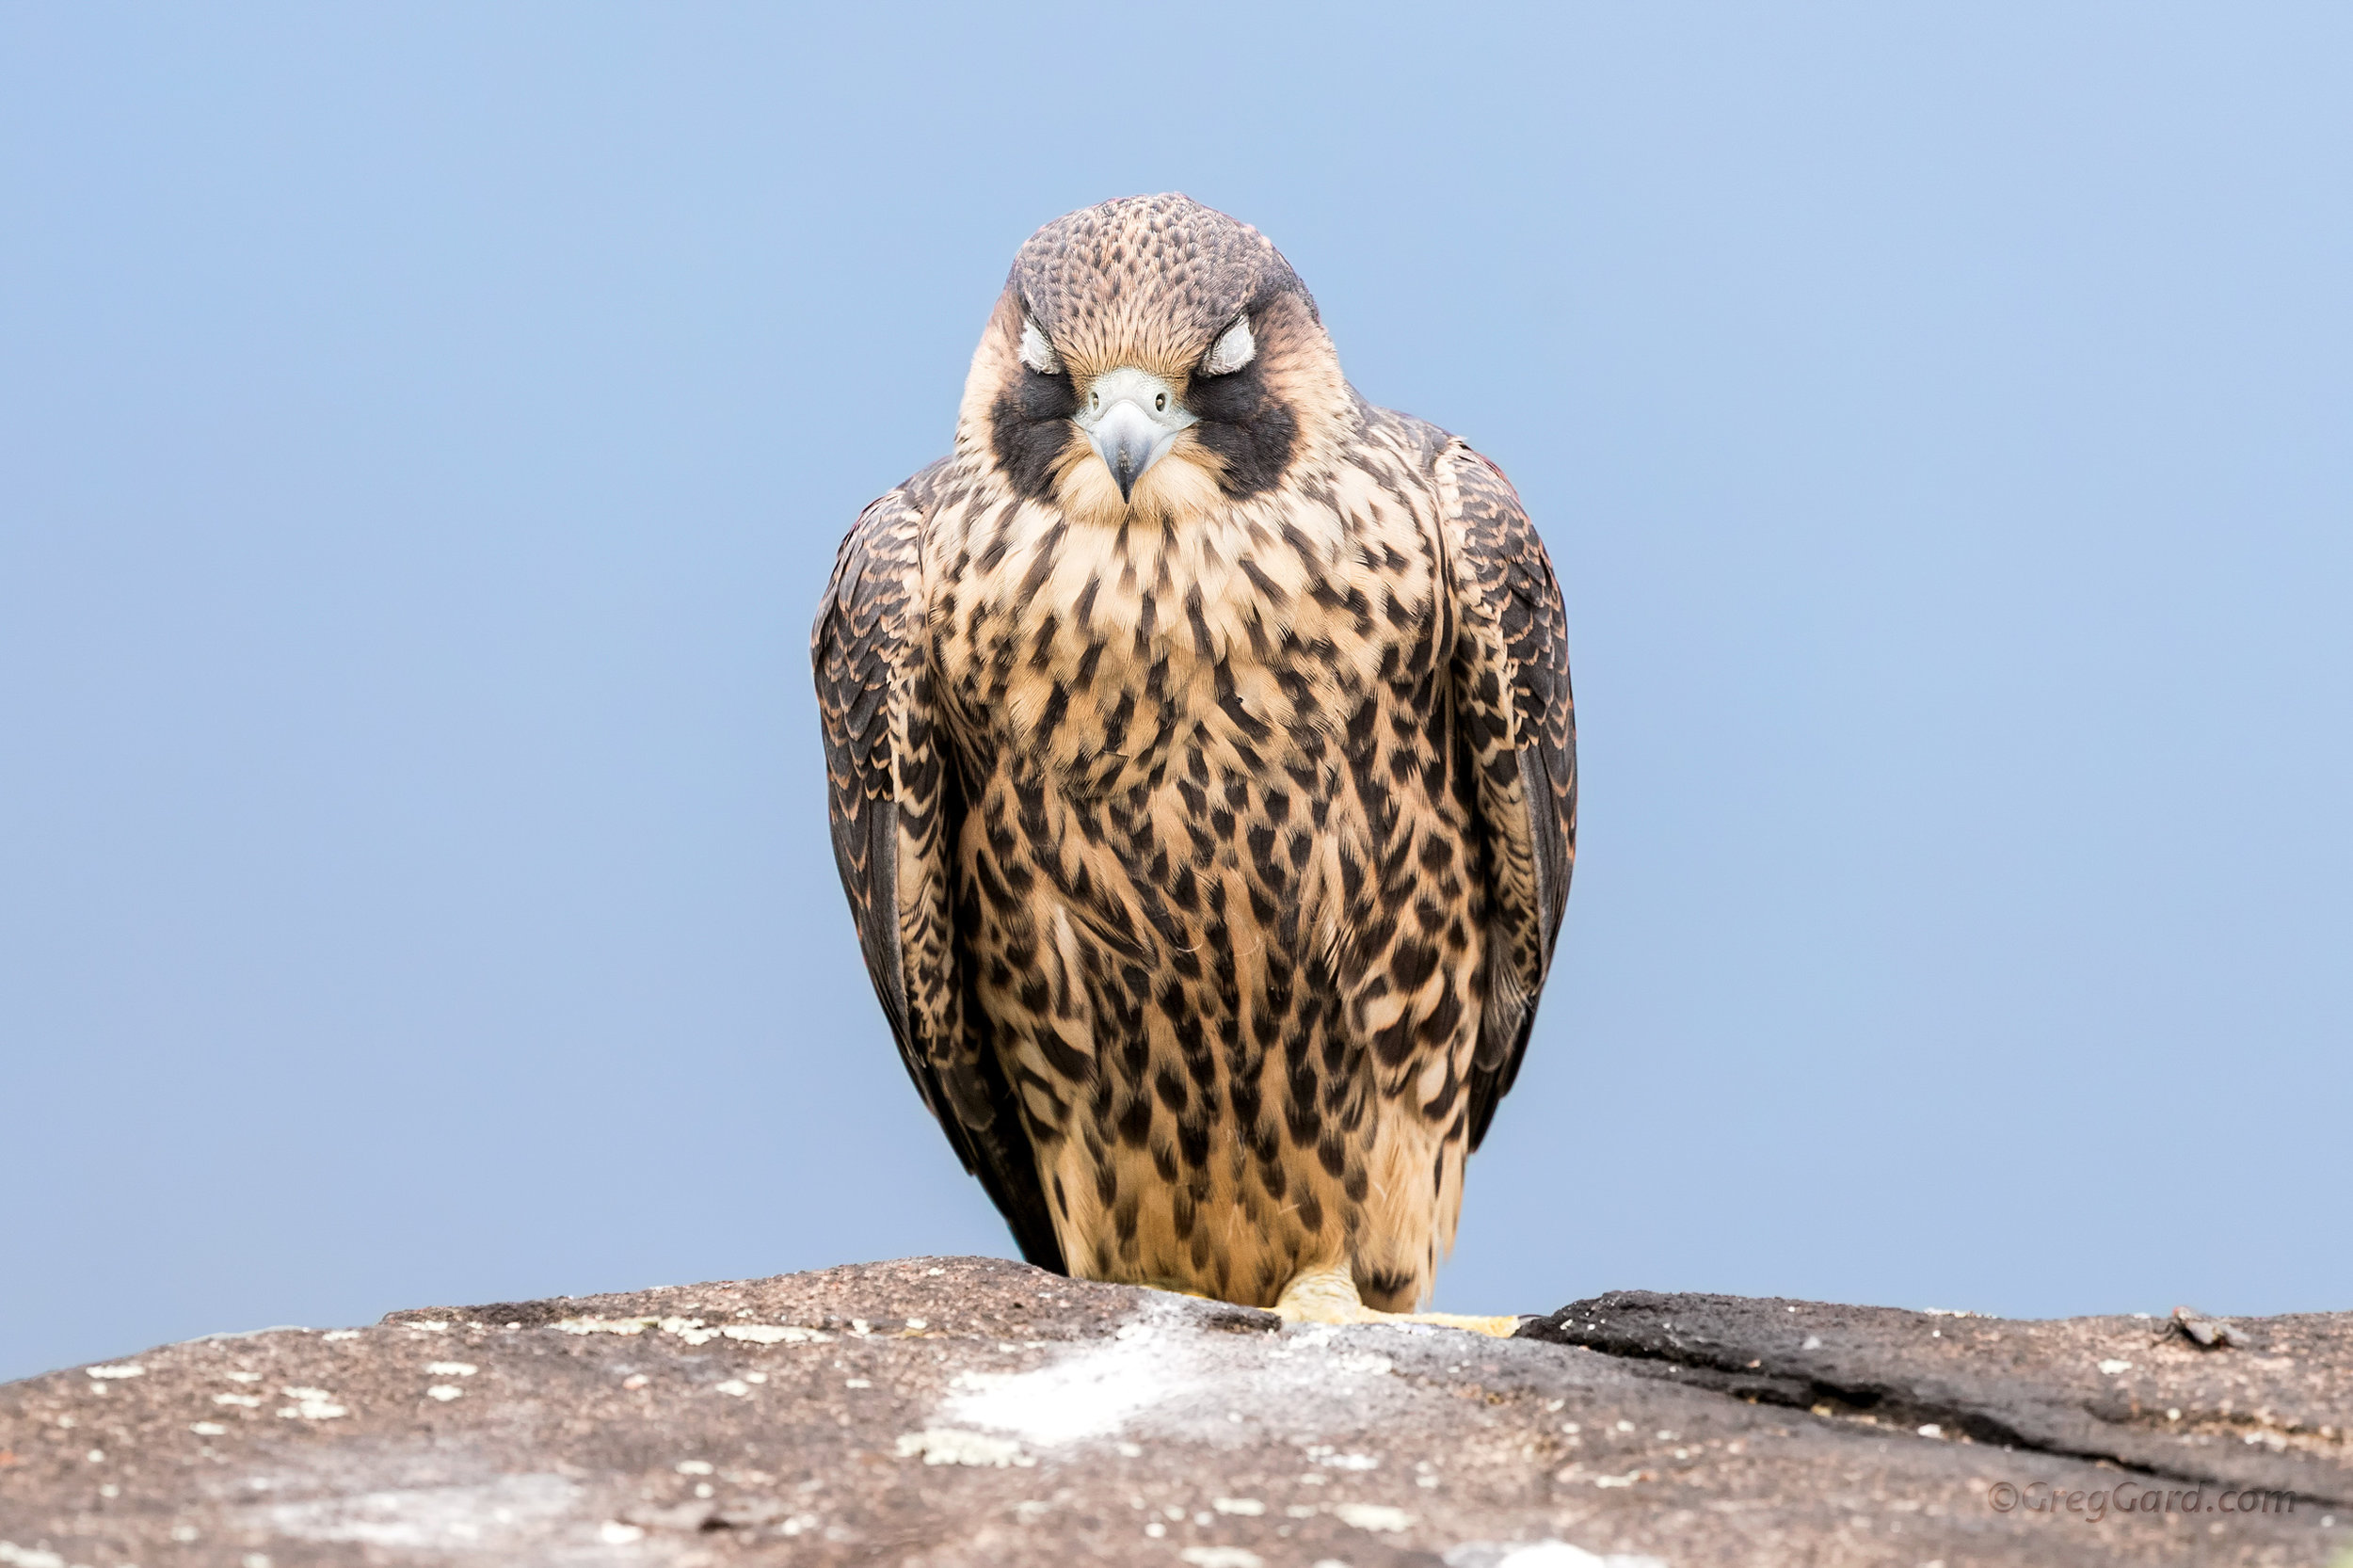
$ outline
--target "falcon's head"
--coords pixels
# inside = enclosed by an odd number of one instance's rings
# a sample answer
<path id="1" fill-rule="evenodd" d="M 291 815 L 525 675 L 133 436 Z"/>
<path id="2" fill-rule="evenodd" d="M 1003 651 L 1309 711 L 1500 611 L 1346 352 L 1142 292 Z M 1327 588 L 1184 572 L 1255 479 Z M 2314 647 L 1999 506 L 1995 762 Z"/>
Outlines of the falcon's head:
<path id="1" fill-rule="evenodd" d="M 1280 253 L 1257 231 L 1178 194 L 1122 199 L 1071 214 L 1043 227 L 1023 245 L 972 364 L 961 410 L 958 443 L 983 452 L 1021 496 L 1058 504 L 1067 517 L 1119 520 L 1132 514 L 1173 520 L 1272 489 L 1339 439 L 1353 399 L 1310 296 Z"/>

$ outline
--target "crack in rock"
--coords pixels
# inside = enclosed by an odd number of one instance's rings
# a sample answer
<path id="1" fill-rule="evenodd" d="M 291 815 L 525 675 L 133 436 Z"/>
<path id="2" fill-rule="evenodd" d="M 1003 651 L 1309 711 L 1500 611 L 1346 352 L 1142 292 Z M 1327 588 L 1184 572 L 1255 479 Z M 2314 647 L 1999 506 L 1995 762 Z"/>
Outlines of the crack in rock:
<path id="1" fill-rule="evenodd" d="M 1809 1411 L 1941 1438 L 2112 1464 L 2133 1472 L 2192 1483 L 2290 1492 L 2317 1504 L 2346 1505 L 2353 1497 L 2340 1435 L 2332 1465 L 2286 1459 L 2287 1437 L 2251 1456 L 2244 1444 L 2200 1443 L 2202 1425 L 2229 1421 L 2231 1403 L 2201 1409 L 2197 1395 L 2221 1368 L 2210 1352 L 2176 1352 L 2174 1366 L 2189 1382 L 2169 1403 L 2152 1352 L 2137 1362 L 2084 1350 L 2076 1371 L 2061 1359 L 2073 1344 L 2096 1345 L 2102 1331 L 2162 1341 L 2170 1325 L 2147 1326 L 2145 1320 L 2072 1320 L 2042 1325 L 1935 1313 L 1706 1295 L 1625 1291 L 1583 1300 L 1523 1323 L 1515 1336 L 1579 1347 L 1658 1369 L 1682 1384 L 1753 1402 Z M 2152 1372 L 2151 1402 L 2131 1390 L 2119 1397 L 2120 1380 L 2137 1369 Z M 2248 1357 L 2239 1369 L 2262 1375 L 2294 1369 L 2294 1361 Z M 2281 1379 L 2282 1399 L 2295 1391 Z M 1993 1353 L 2007 1340 L 2011 1354 Z"/>

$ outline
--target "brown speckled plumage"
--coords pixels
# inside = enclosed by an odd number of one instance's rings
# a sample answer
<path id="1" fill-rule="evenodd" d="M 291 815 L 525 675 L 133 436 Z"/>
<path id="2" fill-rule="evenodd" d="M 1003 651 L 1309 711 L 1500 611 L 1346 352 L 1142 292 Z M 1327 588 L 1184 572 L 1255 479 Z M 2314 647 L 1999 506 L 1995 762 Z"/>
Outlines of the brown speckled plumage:
<path id="1" fill-rule="evenodd" d="M 1084 1276 L 1158 1285 L 1267 1305 L 1303 1271 L 1340 1264 L 1373 1306 L 1409 1308 L 1426 1298 L 1459 1212 L 1463 1163 L 1515 1075 L 1556 937 L 1574 853 L 1574 734 L 1561 600 L 1543 546 L 1499 471 L 1434 426 L 1365 404 L 1348 386 L 1305 287 L 1257 232 L 1177 196 L 1109 202 L 1051 223 L 1024 245 L 969 374 L 953 453 L 868 507 L 845 540 L 813 637 L 839 862 L 875 985 L 915 1082 L 1034 1261 Z M 1126 501 L 1069 416 L 1093 377 L 1127 364 L 1163 377 L 1199 418 Z M 1204 354 L 1241 317 L 1257 346 L 1242 372 L 1199 376 Z M 1018 358 L 1025 315 L 1052 341 L 1059 373 L 1040 374 Z"/>

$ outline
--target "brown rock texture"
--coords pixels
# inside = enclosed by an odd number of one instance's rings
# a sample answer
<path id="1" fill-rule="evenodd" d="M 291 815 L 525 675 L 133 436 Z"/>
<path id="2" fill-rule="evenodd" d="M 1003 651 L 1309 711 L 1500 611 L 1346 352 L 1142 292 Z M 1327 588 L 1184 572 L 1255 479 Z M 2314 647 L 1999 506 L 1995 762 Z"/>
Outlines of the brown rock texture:
<path id="1" fill-rule="evenodd" d="M 1570 1304 L 1503 1342 L 1428 1326 L 1285 1327 L 1269 1314 L 1131 1288 L 1083 1284 L 995 1258 L 922 1258 L 766 1279 L 541 1302 L 395 1312 L 372 1328 L 215 1336 L 0 1386 L 0 1568 L 548 1563 L 579 1565 L 1166 1563 L 1200 1568 L 1627 1568 L 1738 1564 L 2326 1563 L 2353 1543 L 2353 1313 L 2242 1320 L 2210 1348 L 2163 1320 L 2101 1318 L 2035 1322 L 1782 1301 L 1625 1292 Z"/>

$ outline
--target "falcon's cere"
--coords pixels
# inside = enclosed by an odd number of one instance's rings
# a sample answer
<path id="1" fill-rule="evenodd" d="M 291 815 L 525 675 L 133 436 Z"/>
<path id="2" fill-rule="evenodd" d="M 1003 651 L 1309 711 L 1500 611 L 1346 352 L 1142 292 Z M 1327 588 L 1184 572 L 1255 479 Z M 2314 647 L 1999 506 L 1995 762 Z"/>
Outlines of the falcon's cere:
<path id="1" fill-rule="evenodd" d="M 1326 1318 L 1421 1305 L 1457 1225 L 1464 1168 L 1521 1064 L 1574 863 L 1576 770 L 1563 605 L 1546 552 L 1502 472 L 1447 431 L 1366 403 L 1346 381 L 1312 298 L 1278 250 L 1254 229 L 1177 195 L 1113 200 L 1050 222 L 1023 245 L 971 363 L 952 452 L 866 508 L 843 542 L 812 638 L 837 859 L 873 983 L 917 1088 L 1036 1265 Z"/>

